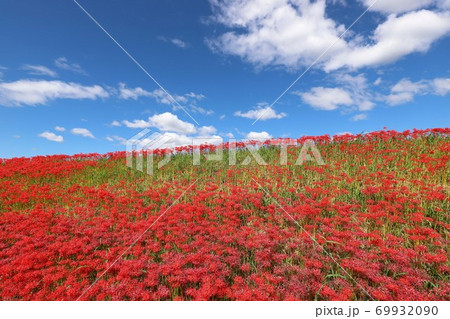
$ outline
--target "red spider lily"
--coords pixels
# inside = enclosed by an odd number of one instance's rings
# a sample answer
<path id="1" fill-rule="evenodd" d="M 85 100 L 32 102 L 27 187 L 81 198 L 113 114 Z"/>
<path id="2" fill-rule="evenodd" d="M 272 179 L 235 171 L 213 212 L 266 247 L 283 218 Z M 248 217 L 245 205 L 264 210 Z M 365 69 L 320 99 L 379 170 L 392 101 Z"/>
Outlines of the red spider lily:
<path id="1" fill-rule="evenodd" d="M 126 152 L 33 157 L 0 160 L 0 299 L 5 300 L 74 300 L 81 296 L 87 300 L 369 300 L 446 300 L 450 297 L 448 242 L 450 199 L 449 178 L 450 128 L 398 132 L 386 130 L 369 134 L 309 137 L 203 145 L 144 151 L 153 154 L 156 162 L 167 154 L 173 154 L 173 160 L 152 177 L 125 167 Z M 188 157 L 197 150 L 204 154 L 235 148 L 245 159 L 248 145 L 259 147 L 269 165 L 227 166 L 227 162 L 194 167 Z M 326 165 L 307 162 L 300 166 L 294 165 L 302 144 L 312 139 L 318 146 Z M 289 166 L 280 165 L 278 149 L 286 146 Z M 184 190 L 198 177 L 199 182 L 183 195 Z"/>

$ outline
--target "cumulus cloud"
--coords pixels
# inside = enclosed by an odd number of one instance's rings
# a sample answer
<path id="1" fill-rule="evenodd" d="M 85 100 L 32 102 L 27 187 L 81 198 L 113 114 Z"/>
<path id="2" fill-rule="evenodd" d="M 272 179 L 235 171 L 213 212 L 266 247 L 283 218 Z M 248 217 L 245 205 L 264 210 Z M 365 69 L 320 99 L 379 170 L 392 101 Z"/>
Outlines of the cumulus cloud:
<path id="1" fill-rule="evenodd" d="M 54 63 L 56 67 L 65 70 L 80 74 L 84 75 L 88 75 L 86 71 L 82 69 L 80 65 L 75 63 L 69 63 L 67 59 L 68 58 L 62 57 L 58 58 L 57 58 Z"/>
<path id="2" fill-rule="evenodd" d="M 153 115 L 154 116 L 149 117 L 149 122 L 150 126 L 154 127 L 162 131 L 168 131 L 175 132 L 179 133 L 192 134 L 196 133 L 196 129 L 194 125 L 190 123 L 181 120 L 175 115 L 169 112 L 165 112 L 165 113 Z"/>
<path id="3" fill-rule="evenodd" d="M 40 65 L 35 65 L 25 64 L 21 66 L 21 69 L 27 71 L 29 74 L 34 75 L 40 75 L 45 76 L 56 77 L 59 75 L 54 71 L 52 70 L 47 67 Z"/>
<path id="4" fill-rule="evenodd" d="M 417 82 L 413 82 L 408 79 L 402 79 L 392 87 L 389 95 L 385 96 L 385 99 L 388 104 L 393 106 L 407 103 L 408 102 L 412 102 L 417 95 L 427 95 L 431 94 L 443 96 L 450 92 L 450 78 L 438 78 L 431 80 L 425 80 L 423 79 Z"/>
<path id="5" fill-rule="evenodd" d="M 388 104 L 392 105 L 396 105 L 403 104 L 407 102 L 411 102 L 414 98 L 415 95 L 425 93 L 428 89 L 428 85 L 424 81 L 416 82 L 414 83 L 407 79 L 403 79 L 391 88 L 391 94 L 387 96 L 387 100 Z"/>
<path id="6" fill-rule="evenodd" d="M 82 137 L 95 138 L 94 136 L 88 129 L 84 128 L 73 128 L 71 131 L 72 134 L 82 136 Z"/>
<path id="7" fill-rule="evenodd" d="M 111 126 L 116 127 L 120 127 L 121 125 L 121 123 L 119 121 L 115 120 L 113 120 L 110 125 Z"/>
<path id="8" fill-rule="evenodd" d="M 249 132 L 246 136 L 247 139 L 252 140 L 264 140 L 271 139 L 272 137 L 270 134 L 265 131 L 259 132 L 255 132 L 251 131 L 253 132 Z"/>
<path id="9" fill-rule="evenodd" d="M 198 131 L 193 124 L 181 120 L 175 115 L 169 112 L 166 112 L 161 114 L 156 114 L 148 118 L 148 120 L 139 120 L 129 121 L 125 120 L 121 122 L 127 127 L 132 128 L 138 128 L 142 129 L 145 128 L 154 127 L 161 131 L 167 131 L 186 134 L 194 134 Z"/>
<path id="10" fill-rule="evenodd" d="M 19 80 L 12 82 L 0 82 L 0 105 L 9 106 L 35 105 L 44 104 L 56 99 L 89 99 L 93 100 L 101 98 L 106 98 L 110 95 L 104 88 L 98 85 L 89 86 L 85 86 L 77 83 L 57 81 L 33 80 Z"/>
<path id="11" fill-rule="evenodd" d="M 173 132 L 163 132 L 163 133 L 154 135 L 141 139 L 139 145 L 137 145 L 138 149 L 173 148 L 181 146 L 193 145 L 206 144 L 219 144 L 223 142 L 223 139 L 219 136 L 215 135 L 207 136 L 189 136 L 185 134 L 181 134 Z M 111 142 L 115 142 L 116 141 L 123 145 L 126 145 L 128 139 L 115 135 L 113 136 L 107 136 L 106 139 Z"/>
<path id="12" fill-rule="evenodd" d="M 132 88 L 127 88 L 125 84 L 126 83 L 119 83 L 119 97 L 122 99 L 132 99 L 136 100 L 141 97 L 152 97 L 153 95 L 152 93 L 140 87 Z"/>
<path id="13" fill-rule="evenodd" d="M 209 136 L 189 136 L 185 134 L 181 134 L 173 132 L 165 132 L 156 135 L 152 135 L 149 137 L 141 139 L 137 149 L 173 148 L 181 146 L 193 145 L 210 144 L 219 144 L 223 142 L 223 139 L 219 136 L 215 135 Z M 125 140 L 120 142 L 126 145 L 127 140 L 123 139 Z M 118 137 L 113 137 L 114 140 L 118 140 Z"/>
<path id="14" fill-rule="evenodd" d="M 220 136 L 216 135 L 217 129 L 213 126 L 203 126 L 197 129 L 193 124 L 181 120 L 175 115 L 169 112 L 167 112 L 160 114 L 156 114 L 150 117 L 146 120 L 122 121 L 125 126 L 131 128 L 137 128 L 141 129 L 148 128 L 155 128 L 159 130 L 158 140 L 164 144 L 157 143 L 157 148 L 171 148 L 179 146 L 208 143 L 215 144 L 222 142 L 223 140 Z M 153 138 L 146 138 L 149 140 L 142 139 L 141 145 L 152 144 Z M 119 142 L 119 140 L 113 136 L 109 138 Z"/>
<path id="15" fill-rule="evenodd" d="M 381 0 L 373 9 L 392 13 L 368 35 L 349 32 L 346 37 L 339 39 L 346 27 L 329 18 L 326 13 L 327 2 L 323 0 L 276 0 L 272 1 L 256 0 L 210 0 L 213 10 L 212 21 L 221 24 L 231 30 L 211 39 L 206 40 L 212 50 L 240 57 L 244 60 L 257 66 L 283 66 L 289 69 L 298 69 L 303 66 L 308 66 L 334 43 L 334 45 L 317 65 L 327 71 L 343 68 L 355 69 L 389 63 L 415 52 L 425 53 L 434 42 L 450 33 L 450 16 L 449 12 L 436 9 L 432 10 L 409 11 L 426 7 L 434 1 L 430 0 Z M 442 2 L 436 1 L 436 5 L 443 7 Z M 363 1 L 367 3 L 373 0 Z"/>
<path id="16" fill-rule="evenodd" d="M 343 49 L 346 45 L 344 40 L 338 40 L 339 33 L 345 31 L 344 27 L 339 25 L 334 21 L 326 17 L 325 12 L 326 4 L 325 0 L 320 0 L 313 2 L 302 0 L 276 0 L 272 1 L 256 0 L 230 0 L 226 1 L 210 0 L 214 13 L 213 20 L 230 28 L 239 30 L 227 32 L 214 39 L 206 41 L 213 50 L 241 57 L 246 61 L 258 66 L 273 65 L 281 65 L 296 69 L 303 65 L 310 64 L 335 41 L 337 42 L 329 54 Z"/>
<path id="17" fill-rule="evenodd" d="M 64 140 L 63 136 L 57 135 L 51 132 L 46 131 L 41 133 L 38 136 L 46 139 L 50 141 L 57 142 L 63 142 Z"/>
<path id="18" fill-rule="evenodd" d="M 401 13 L 419 9 L 426 7 L 434 3 L 437 0 L 394 0 L 396 1 L 388 0 L 379 0 L 369 9 L 372 11 L 377 11 L 385 13 Z M 374 0 L 359 0 L 368 7 L 374 3 Z"/>
<path id="19" fill-rule="evenodd" d="M 67 130 L 65 128 L 60 126 L 56 126 L 54 129 L 59 132 L 63 132 Z"/>
<path id="20" fill-rule="evenodd" d="M 224 141 L 220 136 L 198 137 L 200 136 L 191 137 L 193 136 L 188 136 L 184 134 L 180 134 L 172 132 L 164 132 L 159 138 L 164 141 L 164 145 L 158 145 L 157 148 L 173 148 L 181 146 L 193 145 L 206 144 L 218 144 Z M 149 148 L 155 148 L 153 145 Z"/>
<path id="21" fill-rule="evenodd" d="M 131 121 L 125 120 L 121 122 L 127 127 L 130 128 L 137 128 L 142 129 L 150 127 L 151 125 L 148 121 L 142 120 L 135 120 Z"/>
<path id="22" fill-rule="evenodd" d="M 401 16 L 390 15 L 386 21 L 378 26 L 374 32 L 372 39 L 373 44 L 367 45 L 354 44 L 350 43 L 342 52 L 332 57 L 325 65 L 325 70 L 330 71 L 345 67 L 356 69 L 362 67 L 379 65 L 394 62 L 402 57 L 415 52 L 419 52 L 423 53 L 428 51 L 432 43 L 449 33 L 450 29 L 450 14 L 447 12 L 435 12 L 427 10 L 407 13 Z"/>
<path id="23" fill-rule="evenodd" d="M 357 121 L 366 120 L 368 119 L 368 115 L 363 113 L 359 114 L 357 114 L 352 117 L 351 120 L 356 122 Z"/>
<path id="24" fill-rule="evenodd" d="M 217 133 L 217 129 L 213 126 L 204 126 L 200 128 L 198 132 L 199 136 L 210 136 Z"/>
<path id="25" fill-rule="evenodd" d="M 238 111 L 237 111 L 233 114 L 236 116 L 255 120 L 258 119 L 263 121 L 271 119 L 280 119 L 286 116 L 288 116 L 284 113 L 277 113 L 273 108 L 269 106 L 265 103 L 261 103 L 263 104 L 260 104 L 255 108 L 246 112 Z"/>
<path id="26" fill-rule="evenodd" d="M 443 96 L 449 93 L 450 91 L 450 78 L 438 78 L 434 80 L 433 79 L 432 85 L 434 88 L 434 92 L 439 95 Z"/>
<path id="27" fill-rule="evenodd" d="M 334 88 L 314 87 L 309 92 L 299 93 L 303 101 L 318 110 L 325 110 L 329 111 L 338 109 L 341 106 L 351 106 L 354 102 L 350 95 L 346 90 L 339 88 Z"/>
<path id="28" fill-rule="evenodd" d="M 374 108 L 376 103 L 372 102 L 373 97 L 370 92 L 367 78 L 361 74 L 353 76 L 354 75 L 338 73 L 333 77 L 336 87 L 313 87 L 309 92 L 304 92 L 294 91 L 293 94 L 299 95 L 303 101 L 318 110 L 323 110 L 330 111 L 343 108 L 348 111 L 356 110 L 363 111 L 367 111 Z"/>

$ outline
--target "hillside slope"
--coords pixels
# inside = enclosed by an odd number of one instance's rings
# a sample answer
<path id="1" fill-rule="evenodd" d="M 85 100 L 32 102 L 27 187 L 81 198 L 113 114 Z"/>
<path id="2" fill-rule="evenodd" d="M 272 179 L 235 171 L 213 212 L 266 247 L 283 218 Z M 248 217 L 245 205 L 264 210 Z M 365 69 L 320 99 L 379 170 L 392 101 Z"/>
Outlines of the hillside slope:
<path id="1" fill-rule="evenodd" d="M 7 300 L 234 300 L 448 300 L 450 296 L 449 238 L 450 184 L 450 128 L 406 132 L 382 131 L 359 136 L 313 137 L 326 165 L 310 161 L 294 165 L 306 137 L 295 141 L 301 145 L 288 147 L 287 165 L 280 165 L 281 150 L 276 141 L 268 141 L 257 150 L 268 165 L 241 164 L 250 153 L 242 144 L 236 155 L 236 165 L 229 166 L 230 151 L 225 149 L 223 161 L 201 161 L 201 165 L 193 165 L 190 148 L 180 149 L 164 167 L 149 175 L 125 165 L 125 152 L 102 155 L 96 154 L 8 159 L 0 162 L 0 299 Z M 158 154 L 155 164 L 163 157 Z"/>

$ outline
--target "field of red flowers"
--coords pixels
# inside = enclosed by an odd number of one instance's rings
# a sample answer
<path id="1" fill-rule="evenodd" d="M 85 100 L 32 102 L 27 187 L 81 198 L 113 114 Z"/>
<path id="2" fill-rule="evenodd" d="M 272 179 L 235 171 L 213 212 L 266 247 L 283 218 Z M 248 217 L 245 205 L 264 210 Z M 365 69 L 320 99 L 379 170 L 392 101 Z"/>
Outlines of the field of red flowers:
<path id="1" fill-rule="evenodd" d="M 259 152 L 269 165 L 238 165 L 249 154 L 245 148 L 238 151 L 237 165 L 229 166 L 227 161 L 203 162 L 201 166 L 192 165 L 192 157 L 186 149 L 174 155 L 172 161 L 151 176 L 125 166 L 125 152 L 116 153 L 5 159 L 0 161 L 0 299 L 5 300 L 369 300 L 450 300 L 449 236 L 450 186 L 450 128 L 399 132 L 385 130 L 364 135 L 322 136 L 314 138 L 326 165 L 308 161 L 300 165 L 293 165 L 301 148 L 294 146 L 288 147 L 288 165 L 280 165 L 280 150 L 271 140 L 260 147 Z"/>

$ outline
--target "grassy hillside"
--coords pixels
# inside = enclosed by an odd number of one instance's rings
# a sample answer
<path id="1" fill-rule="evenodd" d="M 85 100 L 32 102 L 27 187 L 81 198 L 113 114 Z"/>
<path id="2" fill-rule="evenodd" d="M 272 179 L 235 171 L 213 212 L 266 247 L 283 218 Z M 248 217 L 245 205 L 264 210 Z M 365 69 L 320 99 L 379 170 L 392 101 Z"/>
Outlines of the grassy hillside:
<path id="1" fill-rule="evenodd" d="M 445 300 L 450 298 L 450 271 L 448 250 L 450 223 L 450 129 L 402 132 L 384 131 L 355 136 L 313 137 L 326 165 L 311 160 L 295 166 L 305 138 L 296 140 L 298 145 L 287 147 L 287 165 L 280 165 L 280 140 L 269 141 L 259 146 L 258 152 L 268 165 L 241 164 L 250 153 L 242 144 L 236 153 L 236 165 L 229 166 L 230 150 L 226 147 L 222 161 L 201 161 L 201 165 L 193 165 L 192 148 L 179 148 L 161 170 L 156 165 L 164 156 L 155 155 L 153 176 L 125 166 L 125 152 L 114 153 L 8 159 L 0 162 L 0 298 L 4 300 L 30 299 L 49 300 L 193 300 Z M 209 147 L 201 152 L 214 152 Z"/>

